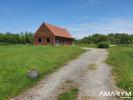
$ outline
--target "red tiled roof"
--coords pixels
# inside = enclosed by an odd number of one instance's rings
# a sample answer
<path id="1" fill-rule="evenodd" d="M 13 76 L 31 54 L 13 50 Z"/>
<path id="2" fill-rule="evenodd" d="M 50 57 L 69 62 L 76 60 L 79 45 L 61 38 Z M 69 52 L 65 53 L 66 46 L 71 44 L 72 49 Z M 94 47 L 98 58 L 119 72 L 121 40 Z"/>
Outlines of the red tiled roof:
<path id="1" fill-rule="evenodd" d="M 47 23 L 44 23 L 51 32 L 56 36 L 69 38 L 73 38 L 69 32 L 65 29 L 60 27 L 54 26 L 56 25 L 51 25 Z"/>

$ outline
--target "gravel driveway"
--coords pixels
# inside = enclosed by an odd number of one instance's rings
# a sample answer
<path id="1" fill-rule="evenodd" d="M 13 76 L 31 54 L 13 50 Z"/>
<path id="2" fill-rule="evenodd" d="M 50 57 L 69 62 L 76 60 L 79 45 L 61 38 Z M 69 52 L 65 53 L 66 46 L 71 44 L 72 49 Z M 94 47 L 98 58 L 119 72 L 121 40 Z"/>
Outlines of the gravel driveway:
<path id="1" fill-rule="evenodd" d="M 111 71 L 110 66 L 105 63 L 104 61 L 106 60 L 108 53 L 108 51 L 104 49 L 90 49 L 86 48 L 86 52 L 81 55 L 81 56 L 65 65 L 61 68 L 55 72 L 49 75 L 44 79 L 37 84 L 37 85 L 23 93 L 19 96 L 12 99 L 10 100 L 56 100 L 58 95 L 69 88 L 70 87 L 75 87 L 79 89 L 79 94 L 77 98 L 79 100 L 116 100 L 116 98 L 111 97 L 107 97 L 99 96 L 100 92 L 103 91 L 111 91 L 115 90 L 114 85 L 111 78 Z"/>

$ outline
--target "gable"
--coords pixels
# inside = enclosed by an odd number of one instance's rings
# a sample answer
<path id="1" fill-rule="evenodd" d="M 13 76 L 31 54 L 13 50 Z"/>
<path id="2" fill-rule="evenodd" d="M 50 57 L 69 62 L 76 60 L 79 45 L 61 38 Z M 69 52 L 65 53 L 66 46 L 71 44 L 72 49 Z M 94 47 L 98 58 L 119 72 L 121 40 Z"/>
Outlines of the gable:
<path id="1" fill-rule="evenodd" d="M 49 36 L 53 35 L 51 31 L 48 29 L 46 25 L 44 25 L 44 23 L 36 30 L 38 31 L 36 31 L 34 36 Z"/>

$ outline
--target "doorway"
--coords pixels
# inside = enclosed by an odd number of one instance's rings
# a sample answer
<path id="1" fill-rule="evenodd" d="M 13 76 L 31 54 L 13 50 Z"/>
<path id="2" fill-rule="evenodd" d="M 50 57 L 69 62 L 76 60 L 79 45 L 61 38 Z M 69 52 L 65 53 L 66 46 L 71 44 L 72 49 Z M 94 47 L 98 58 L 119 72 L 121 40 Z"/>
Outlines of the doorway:
<path id="1" fill-rule="evenodd" d="M 48 37 L 47 39 L 47 43 L 50 43 L 50 39 Z"/>
<path id="2" fill-rule="evenodd" d="M 41 37 L 40 39 L 39 37 L 38 42 L 41 43 L 42 41 Z"/>

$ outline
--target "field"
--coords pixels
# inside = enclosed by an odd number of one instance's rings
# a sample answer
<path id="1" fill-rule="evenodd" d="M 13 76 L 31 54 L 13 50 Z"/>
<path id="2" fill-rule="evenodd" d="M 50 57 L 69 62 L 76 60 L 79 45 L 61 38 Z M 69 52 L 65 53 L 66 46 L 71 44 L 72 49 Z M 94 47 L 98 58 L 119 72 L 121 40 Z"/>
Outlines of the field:
<path id="1" fill-rule="evenodd" d="M 115 77 L 116 83 L 117 86 L 124 89 L 128 91 L 132 91 L 133 94 L 133 47 L 131 46 L 115 46 L 117 47 L 113 47 L 109 49 L 109 57 L 107 61 L 109 64 L 113 65 L 113 73 Z"/>
<path id="2" fill-rule="evenodd" d="M 0 100 L 4 100 L 17 95 L 21 92 L 29 88 L 37 83 L 37 81 L 44 77 L 48 74 L 54 71 L 62 65 L 66 63 L 68 61 L 75 58 L 84 51 L 80 48 L 76 46 L 59 46 L 55 47 L 51 46 L 41 46 L 23 45 L 12 45 L 6 46 L 2 45 L 1 47 L 0 45 Z M 28 70 L 32 70 L 30 69 L 35 69 L 39 71 L 40 74 L 38 79 L 35 80 L 31 79 L 28 78 L 27 75 Z"/>
<path id="3" fill-rule="evenodd" d="M 98 46 L 95 44 L 76 44 L 81 47 L 82 47 L 95 48 Z"/>

